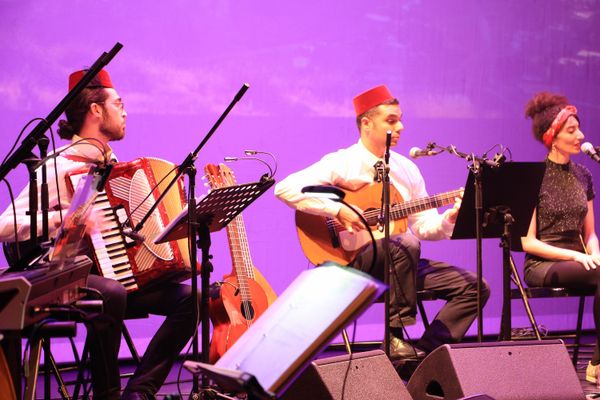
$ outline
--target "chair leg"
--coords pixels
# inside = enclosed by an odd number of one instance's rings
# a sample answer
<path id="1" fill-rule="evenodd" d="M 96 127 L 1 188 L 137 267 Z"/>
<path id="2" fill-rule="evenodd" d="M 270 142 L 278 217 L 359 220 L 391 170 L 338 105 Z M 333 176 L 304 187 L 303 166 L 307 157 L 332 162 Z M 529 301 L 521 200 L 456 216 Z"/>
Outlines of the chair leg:
<path id="1" fill-rule="evenodd" d="M 122 328 L 122 334 L 125 340 L 129 350 L 135 363 L 139 366 L 141 363 L 141 359 L 138 353 L 134 343 L 128 330 L 125 324 L 126 323 L 123 323 Z"/>
<path id="2" fill-rule="evenodd" d="M 82 392 L 82 398 L 86 398 L 90 388 L 86 385 L 85 372 L 89 355 L 88 341 L 86 340 L 82 353 L 80 362 L 80 366 L 78 369 L 76 381 L 73 391 L 73 400 L 76 400 L 79 396 L 80 389 Z M 132 357 L 137 366 L 141 364 L 141 358 L 136 348 L 133 340 L 125 324 L 123 324 L 122 330 L 122 334 Z M 121 377 L 131 376 L 131 373 L 127 374 L 123 373 Z"/>
<path id="3" fill-rule="evenodd" d="M 542 340 L 541 335 L 539 331 L 538 325 L 530 306 L 529 299 L 525 291 L 521 280 L 511 255 L 510 262 L 511 270 L 514 282 L 518 288 L 523 302 L 524 307 L 528 316 L 531 325 L 537 340 Z M 512 329 L 510 323 L 512 318 L 512 314 L 509 319 L 509 327 L 508 325 L 509 332 L 502 333 L 511 340 L 512 340 Z"/>
<path id="4" fill-rule="evenodd" d="M 77 376 L 75 385 L 73 391 L 73 397 L 72 395 L 73 400 L 77 400 L 79 396 L 79 391 L 83 385 L 83 393 L 86 393 L 85 386 L 85 371 L 88 357 L 89 353 L 88 342 L 87 338 L 86 338 L 79 362 L 79 366 L 77 370 Z M 74 358 L 78 359 L 79 357 L 77 356 Z"/>
<path id="5" fill-rule="evenodd" d="M 422 322 L 424 326 L 425 330 L 429 328 L 429 324 L 427 315 L 422 301 L 418 299 L 417 298 L 417 303 L 418 309 L 422 319 Z"/>
<path id="6" fill-rule="evenodd" d="M 37 381 L 42 347 L 42 338 L 34 338 L 31 343 L 29 357 L 26 368 L 26 380 L 24 400 L 35 400 L 36 388 Z"/>
<path id="7" fill-rule="evenodd" d="M 352 352 L 349 339 L 347 332 L 348 331 L 344 328 L 342 331 L 342 335 L 345 347 L 348 354 L 351 355 L 352 353 Z"/>
<path id="8" fill-rule="evenodd" d="M 60 373 L 60 371 L 53 355 L 50 348 L 50 338 L 43 339 L 44 363 L 45 374 L 44 379 L 45 387 L 44 391 L 46 398 L 51 398 L 50 390 L 51 386 L 50 381 L 50 369 L 55 377 L 58 387 L 57 389 L 62 399 L 70 400 L 70 398 L 64 381 Z"/>
<path id="9" fill-rule="evenodd" d="M 580 345 L 582 329 L 582 323 L 584 311 L 585 301 L 585 296 L 581 296 L 579 301 L 577 321 L 574 349 L 572 362 L 576 368 L 577 365 L 579 354 Z"/>

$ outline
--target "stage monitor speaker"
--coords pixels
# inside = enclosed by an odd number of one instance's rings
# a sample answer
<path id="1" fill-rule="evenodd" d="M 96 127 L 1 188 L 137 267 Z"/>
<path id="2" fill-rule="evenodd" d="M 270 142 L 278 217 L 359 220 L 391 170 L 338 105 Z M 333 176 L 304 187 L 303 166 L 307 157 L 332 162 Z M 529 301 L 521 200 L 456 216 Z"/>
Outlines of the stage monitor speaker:
<path id="1" fill-rule="evenodd" d="M 379 350 L 371 351 L 315 360 L 309 366 L 284 393 L 280 400 L 366 400 L 410 400 L 411 397 L 400 377 L 383 351 Z"/>
<path id="2" fill-rule="evenodd" d="M 410 379 L 407 387 L 414 400 L 454 400 L 477 394 L 485 394 L 497 400 L 586 400 L 582 388 L 565 346 L 560 340 L 547 341 L 507 342 L 443 345 L 435 350 L 423 360 Z"/>

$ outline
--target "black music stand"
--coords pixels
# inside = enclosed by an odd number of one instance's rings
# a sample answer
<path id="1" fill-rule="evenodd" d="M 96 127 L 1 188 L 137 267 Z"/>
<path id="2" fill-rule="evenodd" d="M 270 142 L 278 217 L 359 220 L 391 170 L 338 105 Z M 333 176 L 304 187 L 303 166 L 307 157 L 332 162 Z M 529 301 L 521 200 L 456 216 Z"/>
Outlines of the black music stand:
<path id="1" fill-rule="evenodd" d="M 504 336 L 511 334 L 507 330 L 510 323 L 510 282 L 511 270 L 518 288 L 523 292 L 522 285 L 510 255 L 510 250 L 522 251 L 520 237 L 526 236 L 533 211 L 536 205 L 545 169 L 545 162 L 508 162 L 497 168 L 492 168 L 485 166 L 482 170 L 483 191 L 482 196 L 482 209 L 484 213 L 482 225 L 479 229 L 480 234 L 478 238 L 477 231 L 475 210 L 475 179 L 473 172 L 469 173 L 461 206 L 451 239 L 464 239 L 502 238 L 501 245 L 503 249 L 503 301 L 501 331 L 501 340 L 510 340 Z M 482 276 L 478 273 L 478 321 L 481 322 L 482 314 L 481 294 L 482 284 Z M 531 318 L 526 296 L 523 298 Z M 515 237 L 519 239 L 512 242 L 510 237 Z"/>
<path id="2" fill-rule="evenodd" d="M 223 228 L 249 205 L 259 197 L 275 183 L 274 179 L 265 179 L 257 182 L 225 187 L 211 190 L 209 194 L 200 200 L 196 206 L 195 214 L 197 222 L 202 223 L 207 223 L 210 232 L 216 232 Z M 162 233 L 155 238 L 154 243 L 158 244 L 170 241 L 179 240 L 188 236 L 188 212 L 186 207 L 165 229 Z"/>
<path id="3" fill-rule="evenodd" d="M 201 273 L 201 286 L 202 358 L 201 362 L 208 363 L 209 359 L 210 333 L 209 328 L 209 295 L 210 275 L 212 268 L 210 250 L 210 232 L 218 231 L 222 229 L 248 206 L 273 185 L 275 181 L 266 177 L 258 182 L 226 187 L 211 190 L 209 194 L 197 203 L 194 214 L 197 226 L 198 246 L 202 250 Z M 188 237 L 189 229 L 188 217 L 190 213 L 186 208 L 171 222 L 159 236 L 154 239 L 156 244 Z M 197 289 L 197 270 L 192 264 L 192 287 Z M 197 349 L 197 329 L 192 340 Z M 195 304 L 197 304 L 196 297 L 196 290 L 193 293 Z"/>

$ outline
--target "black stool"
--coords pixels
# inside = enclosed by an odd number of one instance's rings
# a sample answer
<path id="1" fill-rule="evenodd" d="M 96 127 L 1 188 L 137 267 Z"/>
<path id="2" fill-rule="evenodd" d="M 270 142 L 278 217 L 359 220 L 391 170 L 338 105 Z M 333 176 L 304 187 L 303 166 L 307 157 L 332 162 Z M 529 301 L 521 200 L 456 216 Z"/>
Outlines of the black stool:
<path id="1" fill-rule="evenodd" d="M 75 400 L 79 397 L 79 392 L 83 386 L 82 398 L 88 398 L 89 392 L 89 387 L 87 387 L 89 380 L 84 377 L 87 366 L 89 357 L 89 350 L 87 340 L 86 340 L 81 357 L 78 361 L 79 356 L 75 355 L 76 360 L 77 374 L 76 380 L 72 382 L 66 382 L 69 384 L 74 384 L 73 394 L 72 399 Z M 122 336 L 125 341 L 133 361 L 136 366 L 139 366 L 141 362 L 141 358 L 126 325 L 127 320 L 148 318 L 148 313 L 128 313 L 125 317 L 122 328 Z M 132 376 L 132 373 L 120 373 L 121 378 L 126 378 Z"/>

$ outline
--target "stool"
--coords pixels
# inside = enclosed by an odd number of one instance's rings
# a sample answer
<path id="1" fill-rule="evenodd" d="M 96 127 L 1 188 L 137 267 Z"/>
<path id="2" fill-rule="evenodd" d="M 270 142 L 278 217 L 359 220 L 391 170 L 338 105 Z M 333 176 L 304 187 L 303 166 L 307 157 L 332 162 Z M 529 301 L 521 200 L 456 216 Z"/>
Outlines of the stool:
<path id="1" fill-rule="evenodd" d="M 85 379 L 84 375 L 89 356 L 89 350 L 87 340 L 82 351 L 81 359 L 79 361 L 77 354 L 75 357 L 78 371 L 76 379 L 74 382 L 67 382 L 70 384 L 75 383 L 72 399 L 75 400 L 78 398 L 80 389 L 83 386 L 82 398 L 87 398 L 89 393 L 89 389 L 86 384 L 90 381 Z M 125 317 L 122 328 L 122 336 L 125 341 L 131 356 L 136 366 L 139 366 L 141 362 L 141 358 L 125 323 L 127 320 L 148 318 L 148 313 L 128 313 Z M 131 377 L 132 373 L 120 373 L 121 378 Z"/>
<path id="2" fill-rule="evenodd" d="M 425 329 L 428 329 L 430 324 L 429 323 L 425 309 L 423 305 L 423 301 L 431 301 L 439 299 L 438 298 L 433 290 L 418 290 L 417 293 L 417 305 Z M 342 331 L 342 337 L 344 342 L 344 346 L 348 354 L 352 354 L 351 344 L 345 327 Z M 352 344 L 359 344 L 363 345 L 368 344 L 381 345 L 382 342 L 378 341 L 370 342 L 354 343 Z M 383 302 L 383 297 L 380 297 L 376 302 L 380 303 Z"/>
<path id="3" fill-rule="evenodd" d="M 33 327 L 30 338 L 30 350 L 26 368 L 27 369 L 24 399 L 26 400 L 35 399 L 36 389 L 40 363 L 40 359 L 42 348 L 44 352 L 44 398 L 50 398 L 50 381 L 49 374 L 51 369 L 55 376 L 59 385 L 59 390 L 62 398 L 68 398 L 64 383 L 58 369 L 50 350 L 50 338 L 55 337 L 73 337 L 76 332 L 76 323 L 72 321 L 62 321 L 42 320 Z"/>
<path id="4" fill-rule="evenodd" d="M 573 365 L 577 366 L 579 354 L 585 299 L 586 297 L 595 295 L 595 288 L 575 288 L 553 287 L 523 287 L 524 291 L 528 299 L 537 298 L 579 297 L 577 319 L 577 323 L 576 327 L 573 347 L 574 347 L 572 360 Z M 510 299 L 521 299 L 525 301 L 519 289 L 511 289 Z M 533 329 L 536 330 L 537 326 L 534 318 L 529 318 Z M 509 334 L 512 341 L 512 328 L 509 323 Z M 510 323 L 511 318 L 508 319 Z"/>

